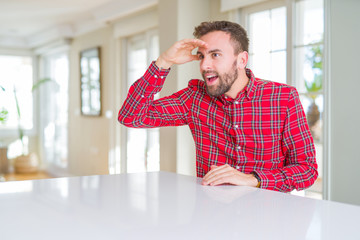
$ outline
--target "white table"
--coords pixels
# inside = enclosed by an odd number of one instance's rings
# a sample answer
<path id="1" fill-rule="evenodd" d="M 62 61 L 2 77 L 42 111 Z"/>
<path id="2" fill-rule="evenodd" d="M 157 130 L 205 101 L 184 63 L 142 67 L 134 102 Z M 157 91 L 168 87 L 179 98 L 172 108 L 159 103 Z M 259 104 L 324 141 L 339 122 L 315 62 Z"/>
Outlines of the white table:
<path id="1" fill-rule="evenodd" d="M 317 200 L 249 187 L 223 186 L 212 187 L 200 185 L 201 179 L 167 172 L 90 176 L 0 183 L 0 240 L 38 239 L 36 240 L 70 239 L 88 240 L 93 239 L 198 239 L 318 239 L 335 240 L 346 239 L 360 239 L 360 207 L 327 201 Z"/>

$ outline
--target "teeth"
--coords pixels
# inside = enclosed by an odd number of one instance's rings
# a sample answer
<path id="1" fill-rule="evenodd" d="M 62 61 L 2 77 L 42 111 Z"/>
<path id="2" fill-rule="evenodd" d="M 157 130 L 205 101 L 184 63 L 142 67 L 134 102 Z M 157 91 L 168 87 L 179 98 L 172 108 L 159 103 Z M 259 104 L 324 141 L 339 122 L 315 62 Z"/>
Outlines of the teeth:
<path id="1" fill-rule="evenodd" d="M 217 76 L 215 75 L 210 75 L 212 76 L 207 76 L 208 80 L 209 79 Z"/>

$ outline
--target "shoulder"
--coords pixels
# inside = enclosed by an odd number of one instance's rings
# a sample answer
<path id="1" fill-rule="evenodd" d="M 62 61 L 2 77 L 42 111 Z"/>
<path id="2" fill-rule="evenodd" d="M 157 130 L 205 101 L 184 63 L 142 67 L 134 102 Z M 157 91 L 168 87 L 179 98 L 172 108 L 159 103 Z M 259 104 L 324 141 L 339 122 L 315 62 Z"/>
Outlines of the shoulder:
<path id="1" fill-rule="evenodd" d="M 263 94 L 271 94 L 286 95 L 288 96 L 294 94 L 294 93 L 297 94 L 297 92 L 296 88 L 290 85 L 273 81 L 256 78 L 255 80 L 256 84 L 256 89 L 257 91 L 262 93 Z"/>
<path id="2" fill-rule="evenodd" d="M 206 86 L 204 81 L 199 79 L 193 79 L 188 82 L 188 88 L 193 91 L 199 94 L 206 94 Z"/>
<path id="3" fill-rule="evenodd" d="M 190 100 L 192 102 L 206 98 L 207 98 L 208 94 L 207 95 L 205 83 L 203 80 L 197 79 L 193 79 L 188 82 L 188 86 L 185 88 L 174 93 L 173 96 L 180 98 L 187 102 L 188 101 Z"/>
<path id="4" fill-rule="evenodd" d="M 194 89 L 204 89 L 206 88 L 205 83 L 203 80 L 197 79 L 191 79 L 188 83 L 188 87 Z"/>

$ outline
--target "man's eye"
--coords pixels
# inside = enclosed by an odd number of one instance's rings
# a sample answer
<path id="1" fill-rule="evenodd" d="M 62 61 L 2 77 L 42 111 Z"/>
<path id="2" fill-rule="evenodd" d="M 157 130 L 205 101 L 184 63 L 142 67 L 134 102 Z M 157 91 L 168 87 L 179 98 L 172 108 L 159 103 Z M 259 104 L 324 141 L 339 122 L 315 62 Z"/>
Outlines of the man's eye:
<path id="1" fill-rule="evenodd" d="M 212 56 L 215 57 L 219 57 L 221 55 L 218 53 L 213 53 Z"/>
<path id="2" fill-rule="evenodd" d="M 198 57 L 201 61 L 204 57 L 203 55 L 198 55 Z"/>

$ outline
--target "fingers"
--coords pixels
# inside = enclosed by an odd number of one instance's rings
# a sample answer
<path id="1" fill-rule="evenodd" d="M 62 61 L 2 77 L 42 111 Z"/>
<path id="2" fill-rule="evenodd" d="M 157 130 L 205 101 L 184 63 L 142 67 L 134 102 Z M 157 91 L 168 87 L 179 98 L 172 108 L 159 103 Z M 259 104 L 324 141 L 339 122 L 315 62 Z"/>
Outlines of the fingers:
<path id="1" fill-rule="evenodd" d="M 237 184 L 236 177 L 236 173 L 237 175 L 238 171 L 226 164 L 225 165 L 219 166 L 211 166 L 211 170 L 204 176 L 202 184 L 205 185 L 217 185 L 227 183 L 233 184 Z"/>
<path id="2" fill-rule="evenodd" d="M 211 166 L 210 170 L 204 177 L 202 183 L 202 185 L 207 185 L 214 186 L 227 183 L 228 184 L 236 185 L 249 186 L 256 187 L 258 183 L 257 179 L 251 174 L 246 174 L 239 171 L 235 169 L 227 164 L 220 166 Z"/>
<path id="3" fill-rule="evenodd" d="M 192 52 L 195 48 L 200 47 L 205 48 L 209 45 L 207 43 L 201 40 L 197 39 L 184 39 L 175 43 L 166 51 L 162 53 L 159 57 L 156 62 L 156 65 L 161 68 L 167 69 L 173 65 L 174 64 L 181 64 L 197 60 L 199 60 L 199 56 L 195 55 L 192 54 Z"/>
<path id="4" fill-rule="evenodd" d="M 205 42 L 199 39 L 184 39 L 178 42 L 180 43 L 182 47 L 192 47 L 192 49 L 194 49 L 198 47 L 207 47 L 208 44 Z"/>

